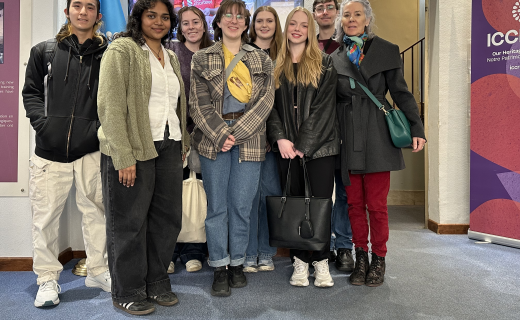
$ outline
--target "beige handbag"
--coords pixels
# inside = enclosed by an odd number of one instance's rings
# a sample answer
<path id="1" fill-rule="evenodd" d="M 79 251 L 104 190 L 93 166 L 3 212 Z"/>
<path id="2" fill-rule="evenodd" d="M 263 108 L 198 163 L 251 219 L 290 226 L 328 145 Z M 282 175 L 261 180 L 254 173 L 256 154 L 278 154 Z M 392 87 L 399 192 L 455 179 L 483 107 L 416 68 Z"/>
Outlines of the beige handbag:
<path id="1" fill-rule="evenodd" d="M 189 178 L 183 181 L 182 202 L 182 227 L 177 240 L 178 243 L 206 243 L 205 222 L 207 211 L 207 201 L 202 180 L 197 180 L 195 171 L 190 171 L 190 175 Z"/>

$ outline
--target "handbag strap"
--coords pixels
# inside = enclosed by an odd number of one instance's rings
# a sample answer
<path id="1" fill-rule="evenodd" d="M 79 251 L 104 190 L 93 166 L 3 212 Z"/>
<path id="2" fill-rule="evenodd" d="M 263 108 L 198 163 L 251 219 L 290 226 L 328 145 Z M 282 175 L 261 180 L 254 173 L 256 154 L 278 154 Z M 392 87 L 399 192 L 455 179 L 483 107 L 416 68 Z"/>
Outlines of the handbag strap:
<path id="1" fill-rule="evenodd" d="M 304 174 L 305 194 L 305 198 L 309 200 L 312 196 L 312 192 L 308 176 L 305 159 L 301 158 Z M 287 197 L 288 194 L 290 194 L 291 176 L 291 164 L 293 160 L 294 159 L 290 159 L 288 168 L 287 179 L 285 187 L 283 191 L 283 197 Z"/>
<path id="2" fill-rule="evenodd" d="M 383 104 L 374 96 L 370 90 L 361 84 L 360 85 L 359 81 L 355 81 L 365 93 L 381 111 L 382 111 L 386 114 L 385 115 L 389 112 L 384 108 L 384 104 Z M 351 88 L 353 89 L 355 88 L 354 81 L 351 77 L 350 80 Z"/>
<path id="3" fill-rule="evenodd" d="M 226 81 L 228 80 L 234 68 L 241 59 L 246 53 L 247 52 L 243 49 L 241 49 L 235 56 L 230 63 L 226 69 Z"/>

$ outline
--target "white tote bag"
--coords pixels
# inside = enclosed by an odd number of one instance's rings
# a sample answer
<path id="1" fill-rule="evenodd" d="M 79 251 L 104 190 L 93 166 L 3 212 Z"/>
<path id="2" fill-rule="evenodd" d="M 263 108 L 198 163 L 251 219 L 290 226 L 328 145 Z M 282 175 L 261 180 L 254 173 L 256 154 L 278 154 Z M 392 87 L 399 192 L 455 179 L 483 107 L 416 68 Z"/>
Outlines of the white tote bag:
<path id="1" fill-rule="evenodd" d="M 195 171 L 190 171 L 190 177 L 183 181 L 182 202 L 182 227 L 177 242 L 182 243 L 202 243 L 206 242 L 205 226 L 205 222 L 207 211 L 207 200 L 202 181 L 197 179 Z"/>

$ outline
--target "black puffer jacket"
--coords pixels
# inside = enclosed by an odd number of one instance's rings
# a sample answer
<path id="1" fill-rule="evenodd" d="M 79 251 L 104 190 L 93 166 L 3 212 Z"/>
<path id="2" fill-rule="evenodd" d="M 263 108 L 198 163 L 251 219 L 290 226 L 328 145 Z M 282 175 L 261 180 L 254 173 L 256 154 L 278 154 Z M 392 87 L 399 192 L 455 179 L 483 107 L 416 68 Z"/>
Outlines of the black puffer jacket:
<path id="1" fill-rule="evenodd" d="M 88 40 L 82 45 L 78 45 L 76 36 L 72 35 L 59 42 L 52 63 L 48 81 L 47 104 L 47 115 L 45 115 L 45 98 L 44 77 L 48 73 L 45 65 L 45 42 L 40 43 L 32 48 L 26 71 L 25 82 L 22 94 L 27 117 L 30 118 L 31 124 L 36 132 L 36 155 L 48 160 L 65 163 L 74 161 L 88 154 L 99 150 L 99 142 L 97 136 L 97 129 L 99 125 L 97 110 L 97 98 L 100 63 L 103 53 L 107 47 L 106 39 L 102 42 L 98 39 Z"/>
<path id="2" fill-rule="evenodd" d="M 267 134 L 274 151 L 278 151 L 276 143 L 279 139 L 287 139 L 294 143 L 296 149 L 304 153 L 306 157 L 313 159 L 340 154 L 340 135 L 336 112 L 336 97 L 337 73 L 328 54 L 322 54 L 322 61 L 323 68 L 317 89 L 311 85 L 305 86 L 298 84 L 297 98 L 298 102 L 298 129 L 294 121 L 294 86 L 282 76 L 279 87 L 275 92 L 275 103 L 267 123 Z"/>

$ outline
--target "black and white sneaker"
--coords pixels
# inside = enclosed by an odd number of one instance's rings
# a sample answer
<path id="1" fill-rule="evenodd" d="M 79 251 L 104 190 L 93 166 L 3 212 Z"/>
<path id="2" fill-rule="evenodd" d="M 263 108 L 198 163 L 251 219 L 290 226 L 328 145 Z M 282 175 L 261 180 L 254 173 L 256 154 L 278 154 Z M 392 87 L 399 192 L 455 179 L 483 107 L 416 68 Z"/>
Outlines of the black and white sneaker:
<path id="1" fill-rule="evenodd" d="M 178 303 L 178 299 L 174 292 L 167 292 L 156 296 L 150 296 L 149 299 L 150 300 L 157 303 L 158 304 L 164 306 L 170 306 L 174 305 Z"/>
<path id="2" fill-rule="evenodd" d="M 155 311 L 155 306 L 150 302 L 145 299 L 141 301 L 124 303 L 120 303 L 113 301 L 113 305 L 117 308 L 122 310 L 130 314 L 135 315 L 144 315 L 149 314 Z"/>

